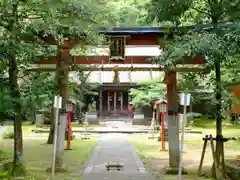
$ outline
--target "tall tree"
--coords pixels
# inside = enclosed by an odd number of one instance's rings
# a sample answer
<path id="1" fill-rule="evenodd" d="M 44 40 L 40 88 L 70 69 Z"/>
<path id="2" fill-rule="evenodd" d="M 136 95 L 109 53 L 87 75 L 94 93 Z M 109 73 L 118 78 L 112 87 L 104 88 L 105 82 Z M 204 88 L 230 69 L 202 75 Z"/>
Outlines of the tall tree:
<path id="1" fill-rule="evenodd" d="M 163 82 L 159 81 L 159 79 L 154 79 L 150 80 L 146 80 L 141 82 L 138 82 L 143 86 L 139 88 L 131 88 L 130 90 L 130 94 L 132 97 L 132 103 L 136 108 L 140 108 L 144 106 L 152 106 L 152 103 L 157 100 L 166 98 L 166 91 L 165 86 Z"/>
<path id="2" fill-rule="evenodd" d="M 176 38 L 171 44 L 165 46 L 163 55 L 165 60 L 165 65 L 180 63 L 185 57 L 196 57 L 200 55 L 205 55 L 207 65 L 215 70 L 216 98 L 216 109 L 218 109 L 216 116 L 216 134 L 218 139 L 221 139 L 222 135 L 222 91 L 221 70 L 220 72 L 221 65 L 227 62 L 229 56 L 239 53 L 239 47 L 235 44 L 239 42 L 239 35 L 238 26 L 236 26 L 236 22 L 239 18 L 240 1 L 236 0 L 230 2 L 226 0 L 210 0 L 206 1 L 202 0 L 190 0 L 184 1 L 176 0 L 152 0 L 152 6 L 150 6 L 150 17 L 152 20 L 156 19 L 160 22 L 165 21 L 169 21 L 176 26 L 179 26 L 189 19 L 193 19 L 193 23 L 196 16 L 201 16 L 206 22 L 211 24 L 206 28 L 210 31 L 206 32 L 202 27 L 197 33 L 196 31 L 187 33 L 186 31 L 183 37 Z M 220 140 L 218 140 L 216 144 L 216 164 L 218 165 L 220 161 L 220 153 L 222 150 L 222 145 Z M 226 23 L 219 23 L 224 20 L 231 20 L 234 25 L 233 29 L 229 28 Z M 172 30 L 176 32 L 178 30 L 174 29 Z"/>
<path id="3" fill-rule="evenodd" d="M 150 0 L 121 0 L 117 1 L 113 0 L 106 0 L 106 6 L 112 9 L 112 11 L 111 13 L 115 20 L 115 21 L 114 25 L 118 27 L 126 27 L 147 26 L 148 24 L 145 20 L 145 18 L 147 14 L 147 10 L 146 5 L 149 1 Z"/>
<path id="4" fill-rule="evenodd" d="M 77 37 L 82 38 L 87 36 L 88 40 L 92 40 L 95 34 L 94 31 L 99 25 L 104 26 L 107 24 L 108 14 L 106 13 L 106 9 L 99 1 L 93 0 L 82 1 L 74 0 L 70 1 L 66 0 L 55 1 L 51 0 L 47 1 L 35 0 L 30 0 L 26 1 L 20 0 L 8 0 L 10 1 L 1 0 L 0 3 L 1 8 L 0 11 L 0 31 L 1 61 L 7 61 L 7 65 L 8 73 L 10 94 L 13 105 L 14 112 L 16 116 L 14 126 L 14 149 L 13 174 L 20 174 L 24 173 L 23 162 L 22 126 L 23 105 L 21 92 L 18 79 L 19 75 L 19 72 L 23 71 L 29 64 L 34 62 L 39 54 L 39 50 L 44 43 L 42 41 L 39 35 L 47 36 L 50 35 L 55 38 L 60 46 L 65 38 Z M 25 40 L 29 40 L 26 36 L 30 37 L 30 42 Z M 50 54 L 44 54 L 47 56 Z"/>

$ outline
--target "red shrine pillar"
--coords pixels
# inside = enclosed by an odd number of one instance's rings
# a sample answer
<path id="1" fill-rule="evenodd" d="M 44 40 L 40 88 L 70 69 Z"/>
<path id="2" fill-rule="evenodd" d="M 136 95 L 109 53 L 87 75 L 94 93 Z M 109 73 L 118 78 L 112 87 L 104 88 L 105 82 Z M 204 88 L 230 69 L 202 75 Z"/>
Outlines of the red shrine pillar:
<path id="1" fill-rule="evenodd" d="M 67 102 L 68 98 L 68 64 L 66 61 L 66 58 L 70 58 L 69 49 L 62 48 L 59 55 L 58 54 L 56 66 L 57 70 L 57 85 L 59 89 L 60 96 L 62 97 L 62 107 L 64 108 Z"/>
<path id="2" fill-rule="evenodd" d="M 108 105 L 108 111 L 110 114 L 110 92 L 108 90 L 108 96 L 106 97 L 108 97 L 107 101 Z"/>
<path id="3" fill-rule="evenodd" d="M 68 100 L 68 82 L 69 70 L 69 66 L 72 62 L 72 57 L 70 54 L 70 50 L 74 45 L 78 43 L 78 41 L 74 40 L 68 40 L 70 41 L 66 41 L 59 47 L 61 48 L 56 60 L 57 60 L 56 64 L 57 74 L 57 86 L 59 89 L 60 96 L 62 97 L 62 107 L 65 108 L 65 106 Z"/>
<path id="4" fill-rule="evenodd" d="M 166 72 L 165 77 L 167 89 L 168 110 L 168 123 L 167 121 L 168 127 L 168 133 L 169 151 L 169 167 L 177 170 L 179 163 L 179 130 L 178 111 L 178 103 L 177 84 L 177 73 L 173 71 L 169 71 L 171 72 Z"/>
<path id="5" fill-rule="evenodd" d="M 115 90 L 114 93 L 113 103 L 114 109 L 114 115 L 116 115 L 116 110 L 117 96 L 117 92 Z"/>

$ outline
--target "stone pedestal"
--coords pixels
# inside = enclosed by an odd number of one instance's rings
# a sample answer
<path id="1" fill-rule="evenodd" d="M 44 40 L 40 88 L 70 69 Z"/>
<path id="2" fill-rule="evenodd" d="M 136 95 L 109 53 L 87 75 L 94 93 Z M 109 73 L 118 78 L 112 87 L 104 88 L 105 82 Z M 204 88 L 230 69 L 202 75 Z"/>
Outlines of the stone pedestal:
<path id="1" fill-rule="evenodd" d="M 97 112 L 88 112 L 86 115 L 86 119 L 89 125 L 90 124 L 99 125 L 100 124 L 97 116 Z"/>
<path id="2" fill-rule="evenodd" d="M 43 125 L 44 123 L 44 119 L 43 114 L 37 114 L 36 117 L 36 125 Z"/>
<path id="3" fill-rule="evenodd" d="M 145 119 L 144 114 L 140 113 L 135 113 L 137 114 L 134 114 L 132 125 L 148 125 L 149 123 L 148 124 L 148 120 Z"/>

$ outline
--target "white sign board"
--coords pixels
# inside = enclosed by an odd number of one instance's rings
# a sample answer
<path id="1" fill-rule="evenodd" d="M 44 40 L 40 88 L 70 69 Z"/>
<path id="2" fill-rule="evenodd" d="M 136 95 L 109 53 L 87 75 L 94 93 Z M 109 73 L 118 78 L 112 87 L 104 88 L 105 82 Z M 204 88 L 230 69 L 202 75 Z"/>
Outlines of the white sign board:
<path id="1" fill-rule="evenodd" d="M 185 123 L 183 123 L 187 121 L 187 115 L 186 117 L 187 110 L 187 106 L 191 105 L 190 104 L 190 99 L 191 95 L 189 94 L 183 93 L 182 92 L 180 96 L 181 100 L 180 102 L 184 107 L 184 111 L 182 123 L 182 129 L 181 142 L 180 146 L 179 163 L 178 176 L 178 180 L 182 180 L 182 164 L 183 162 L 182 157 L 183 159 L 182 155 L 184 147 L 184 131 Z"/>
<path id="2" fill-rule="evenodd" d="M 54 108 L 62 108 L 62 97 L 58 96 L 55 96 L 54 99 Z"/>
<path id="3" fill-rule="evenodd" d="M 180 96 L 180 104 L 183 105 L 189 106 L 190 104 L 190 100 L 191 94 L 181 93 Z"/>
<path id="4" fill-rule="evenodd" d="M 73 105 L 69 103 L 67 104 L 66 105 L 66 111 L 68 112 L 72 112 L 73 110 Z"/>

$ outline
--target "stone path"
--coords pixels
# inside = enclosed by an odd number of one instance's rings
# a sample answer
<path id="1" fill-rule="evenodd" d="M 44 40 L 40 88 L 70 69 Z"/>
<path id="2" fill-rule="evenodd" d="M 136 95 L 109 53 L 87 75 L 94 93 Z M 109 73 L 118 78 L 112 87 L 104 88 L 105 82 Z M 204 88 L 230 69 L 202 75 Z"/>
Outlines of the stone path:
<path id="1" fill-rule="evenodd" d="M 102 136 L 97 144 L 93 154 L 83 174 L 83 180 L 100 180 L 98 179 L 105 180 L 151 180 L 150 176 L 147 172 L 141 160 L 135 151 L 133 145 L 129 142 L 126 134 L 106 134 Z M 114 170 L 107 171 L 105 165 L 109 162 L 119 162 L 124 164 L 124 168 L 120 171 Z"/>

